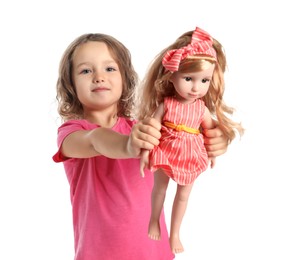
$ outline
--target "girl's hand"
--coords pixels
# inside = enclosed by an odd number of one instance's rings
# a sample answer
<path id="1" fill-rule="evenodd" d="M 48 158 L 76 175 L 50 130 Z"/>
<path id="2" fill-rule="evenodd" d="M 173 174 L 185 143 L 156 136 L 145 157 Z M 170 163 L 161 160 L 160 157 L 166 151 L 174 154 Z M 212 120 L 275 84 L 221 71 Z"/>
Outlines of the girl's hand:
<path id="1" fill-rule="evenodd" d="M 137 157 L 141 156 L 141 151 L 146 150 L 151 150 L 156 146 L 159 144 L 159 140 L 161 136 L 160 129 L 161 129 L 161 125 L 156 119 L 152 118 L 145 118 L 144 120 L 139 122 L 133 126 L 128 142 L 128 146 L 127 147 L 129 153 Z"/>
<path id="2" fill-rule="evenodd" d="M 229 145 L 229 140 L 225 137 L 220 129 L 219 129 L 217 125 L 216 128 L 210 129 L 204 129 L 203 133 L 204 137 L 204 142 L 208 155 L 209 159 L 211 157 L 215 157 L 219 156 L 223 154 L 227 151 L 228 143 Z"/>

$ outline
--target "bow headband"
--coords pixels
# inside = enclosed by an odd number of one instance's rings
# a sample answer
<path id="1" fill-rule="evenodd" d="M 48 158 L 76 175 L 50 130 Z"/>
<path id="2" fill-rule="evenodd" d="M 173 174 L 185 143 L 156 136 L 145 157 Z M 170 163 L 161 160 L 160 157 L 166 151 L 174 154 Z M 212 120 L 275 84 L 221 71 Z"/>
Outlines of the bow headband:
<path id="1" fill-rule="evenodd" d="M 175 49 L 167 51 L 162 61 L 163 66 L 168 70 L 172 72 L 178 71 L 179 65 L 182 60 L 189 56 L 200 55 L 206 55 L 212 57 L 216 60 L 216 52 L 214 48 L 213 47 L 213 39 L 208 33 L 197 27 L 196 27 L 195 31 L 194 31 L 192 36 L 191 43 L 186 46 L 179 49 Z"/>

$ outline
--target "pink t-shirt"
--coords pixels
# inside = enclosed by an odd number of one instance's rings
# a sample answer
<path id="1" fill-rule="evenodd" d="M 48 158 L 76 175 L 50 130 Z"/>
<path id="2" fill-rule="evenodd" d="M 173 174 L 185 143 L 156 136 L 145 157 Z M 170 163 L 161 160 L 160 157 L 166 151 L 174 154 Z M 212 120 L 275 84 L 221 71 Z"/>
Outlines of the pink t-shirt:
<path id="1" fill-rule="evenodd" d="M 161 241 L 156 241 L 148 238 L 148 224 L 150 215 L 151 193 L 153 182 L 153 177 L 151 172 L 146 172 L 145 178 L 141 178 L 139 170 L 139 159 L 110 159 L 103 156 L 99 156 L 85 159 L 65 159 L 60 152 L 60 148 L 63 141 L 67 135 L 78 130 L 89 130 L 100 127 L 85 120 L 70 120 L 63 124 L 58 130 L 58 144 L 59 150 L 53 157 L 54 162 L 63 162 L 65 170 L 70 186 L 70 192 L 73 214 L 73 221 L 75 245 L 75 260 L 152 260 L 170 260 L 175 258 L 171 252 L 169 244 L 167 228 L 165 222 L 163 213 L 161 217 Z M 132 126 L 135 122 L 124 118 L 120 118 L 112 130 L 124 134 L 129 134 L 131 130 Z"/>

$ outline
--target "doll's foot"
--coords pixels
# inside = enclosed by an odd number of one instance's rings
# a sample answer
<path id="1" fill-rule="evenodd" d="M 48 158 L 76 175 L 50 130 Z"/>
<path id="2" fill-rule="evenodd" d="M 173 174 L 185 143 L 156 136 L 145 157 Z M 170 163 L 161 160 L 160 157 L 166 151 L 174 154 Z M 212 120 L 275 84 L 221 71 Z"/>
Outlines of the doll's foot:
<path id="1" fill-rule="evenodd" d="M 148 231 L 148 237 L 151 239 L 156 240 L 160 240 L 161 238 L 160 226 L 158 222 L 159 221 L 150 221 Z"/>
<path id="2" fill-rule="evenodd" d="M 174 254 L 182 253 L 184 250 L 184 249 L 180 240 L 179 237 L 177 237 L 173 236 L 175 237 L 170 237 L 170 245 L 171 249 Z"/>

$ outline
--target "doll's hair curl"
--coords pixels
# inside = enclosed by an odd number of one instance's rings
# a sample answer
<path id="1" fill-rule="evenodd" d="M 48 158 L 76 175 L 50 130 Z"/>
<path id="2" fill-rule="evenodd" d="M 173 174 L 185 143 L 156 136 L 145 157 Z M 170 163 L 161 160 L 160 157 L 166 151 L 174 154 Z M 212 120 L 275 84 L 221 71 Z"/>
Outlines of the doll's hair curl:
<path id="1" fill-rule="evenodd" d="M 118 103 L 117 115 L 129 118 L 133 116 L 133 112 L 135 103 L 135 89 L 138 84 L 138 75 L 134 69 L 131 59 L 131 55 L 129 51 L 120 41 L 109 35 L 97 33 L 93 34 L 89 33 L 80 36 L 73 41 L 66 49 L 60 61 L 59 68 L 59 74 L 56 86 L 57 93 L 56 98 L 58 102 L 58 112 L 62 120 L 65 121 L 72 119 L 83 119 L 83 107 L 77 96 L 76 89 L 72 78 L 73 60 L 73 55 L 76 49 L 83 44 L 92 41 L 102 42 L 106 44 L 115 61 L 117 62 L 122 77 L 123 87 L 122 95 Z"/>
<path id="2" fill-rule="evenodd" d="M 235 138 L 237 132 L 241 135 L 243 134 L 244 130 L 240 123 L 234 121 L 229 117 L 235 112 L 233 108 L 225 104 L 223 97 L 225 88 L 224 77 L 224 73 L 227 66 L 225 53 L 222 45 L 217 40 L 213 38 L 213 47 L 216 51 L 217 61 L 208 56 L 188 57 L 181 61 L 179 67 L 178 72 L 185 73 L 205 70 L 209 63 L 214 63 L 215 67 L 208 91 L 206 95 L 202 99 L 209 110 L 213 118 L 217 120 L 219 127 L 230 142 Z M 170 79 L 173 73 L 165 69 L 162 64 L 162 60 L 167 51 L 174 49 L 179 49 L 188 45 L 191 41 L 193 31 L 189 31 L 180 36 L 175 42 L 160 52 L 154 59 L 150 65 L 141 85 L 139 97 L 138 119 L 141 120 L 146 117 L 152 117 L 159 104 L 163 102 L 165 97 L 174 96 L 175 94 L 175 89 Z"/>

